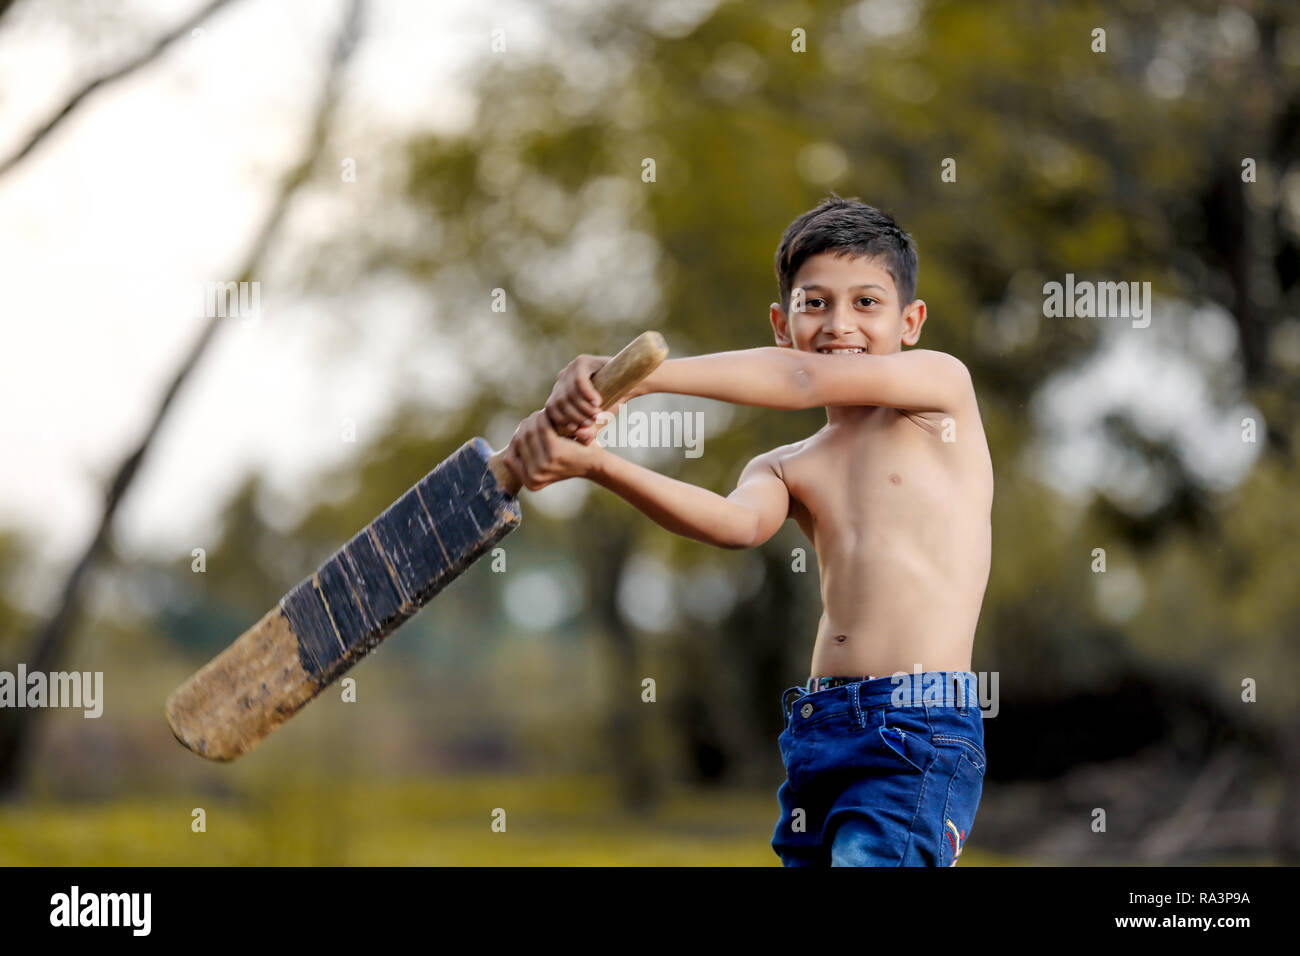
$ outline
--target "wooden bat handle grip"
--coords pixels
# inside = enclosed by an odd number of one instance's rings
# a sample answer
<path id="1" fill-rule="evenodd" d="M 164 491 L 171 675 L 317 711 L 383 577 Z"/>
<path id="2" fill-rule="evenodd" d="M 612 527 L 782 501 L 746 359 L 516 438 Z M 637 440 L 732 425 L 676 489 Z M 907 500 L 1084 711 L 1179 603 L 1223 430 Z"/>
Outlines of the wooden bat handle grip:
<path id="1" fill-rule="evenodd" d="M 626 346 L 594 374 L 592 381 L 602 398 L 600 408 L 605 411 L 619 403 L 633 388 L 662 363 L 669 351 L 662 335 L 656 331 L 646 331 Z M 503 462 L 505 449 L 493 453 L 487 463 L 507 495 L 516 496 L 522 487 L 514 474 Z"/>

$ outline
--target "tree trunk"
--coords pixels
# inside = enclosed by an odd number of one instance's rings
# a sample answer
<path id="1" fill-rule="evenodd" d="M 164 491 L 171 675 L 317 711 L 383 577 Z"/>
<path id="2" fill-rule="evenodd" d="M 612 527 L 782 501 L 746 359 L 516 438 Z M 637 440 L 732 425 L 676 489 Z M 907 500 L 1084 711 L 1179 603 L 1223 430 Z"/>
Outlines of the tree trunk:
<path id="1" fill-rule="evenodd" d="M 78 616 L 86 578 L 104 552 L 118 510 L 173 403 L 175 397 L 199 361 L 219 327 L 220 317 L 212 317 L 174 374 L 147 429 L 136 448 L 125 457 L 110 484 L 96 532 L 74 566 L 62 590 L 56 610 L 32 637 L 27 655 L 21 658 L 31 671 L 49 672 L 63 658 L 72 629 Z M 297 189 L 308 178 L 327 139 L 337 97 L 339 76 L 359 37 L 362 0 L 352 0 L 334 45 L 314 119 L 311 138 L 299 163 L 285 179 L 239 271 L 239 282 L 252 281 Z M 0 711 L 0 799 L 17 794 L 23 776 L 24 762 L 41 708 L 6 708 Z M 221 5 L 214 2 L 203 15 Z"/>
<path id="2" fill-rule="evenodd" d="M 580 548 L 598 629 L 605 641 L 610 663 L 606 680 L 609 691 L 609 707 L 606 740 L 621 802 L 630 811 L 640 814 L 648 812 L 657 801 L 659 793 L 650 769 L 644 744 L 641 680 L 635 633 L 621 615 L 618 605 L 619 582 L 632 552 L 633 534 L 626 522 L 615 520 L 590 520 L 580 534 Z"/>

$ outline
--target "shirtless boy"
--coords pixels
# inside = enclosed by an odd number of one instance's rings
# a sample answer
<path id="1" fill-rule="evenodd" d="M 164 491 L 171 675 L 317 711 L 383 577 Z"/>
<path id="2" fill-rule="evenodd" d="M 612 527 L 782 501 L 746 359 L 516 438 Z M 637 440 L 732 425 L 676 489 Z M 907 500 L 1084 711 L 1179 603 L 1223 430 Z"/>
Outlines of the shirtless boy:
<path id="1" fill-rule="evenodd" d="M 993 473 L 970 375 L 961 361 L 946 353 L 916 349 L 927 307 L 916 295 L 917 258 L 912 241 L 886 214 L 834 195 L 790 224 L 775 256 L 780 299 L 769 308 L 776 346 L 665 360 L 629 397 L 657 392 L 685 394 L 784 411 L 826 406 L 827 424 L 809 438 L 757 455 L 742 471 L 736 488 L 727 498 L 625 461 L 592 440 L 608 420 L 590 378 L 609 357 L 580 355 L 561 373 L 547 405 L 519 425 L 505 460 L 531 491 L 569 477 L 584 477 L 614 491 L 671 532 L 729 549 L 759 546 L 792 517 L 816 549 L 823 606 L 807 685 L 788 688 L 782 699 L 785 728 L 778 741 L 788 777 L 777 792 L 781 813 L 771 844 L 785 865 L 954 865 L 971 831 L 985 776 L 984 731 L 970 655 L 990 566 Z"/>

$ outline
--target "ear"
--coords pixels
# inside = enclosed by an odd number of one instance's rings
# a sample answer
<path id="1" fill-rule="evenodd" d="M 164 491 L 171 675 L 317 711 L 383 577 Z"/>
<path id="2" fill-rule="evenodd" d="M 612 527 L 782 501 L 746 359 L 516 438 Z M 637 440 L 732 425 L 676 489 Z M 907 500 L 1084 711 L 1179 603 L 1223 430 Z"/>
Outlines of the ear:
<path id="1" fill-rule="evenodd" d="M 901 340 L 904 345 L 915 346 L 919 339 L 922 327 L 927 317 L 927 311 L 926 304 L 923 300 L 915 299 L 903 310 L 903 326 Z"/>
<path id="2" fill-rule="evenodd" d="M 789 330 L 787 317 L 780 304 L 775 302 L 770 305 L 770 318 L 774 333 L 776 344 L 781 347 L 793 347 L 792 340 Z"/>

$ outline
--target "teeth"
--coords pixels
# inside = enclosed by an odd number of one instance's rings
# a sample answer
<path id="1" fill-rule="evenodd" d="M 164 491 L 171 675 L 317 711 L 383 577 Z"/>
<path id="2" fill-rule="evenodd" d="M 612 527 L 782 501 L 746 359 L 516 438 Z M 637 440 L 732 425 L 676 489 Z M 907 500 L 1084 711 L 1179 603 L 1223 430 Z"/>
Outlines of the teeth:
<path id="1" fill-rule="evenodd" d="M 861 348 L 843 349 L 845 348 L 835 349 L 822 348 L 817 351 L 823 354 L 829 354 L 839 352 L 844 352 L 854 354 L 860 354 L 865 352 L 865 350 Z"/>

